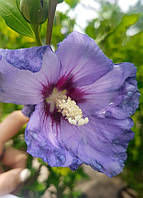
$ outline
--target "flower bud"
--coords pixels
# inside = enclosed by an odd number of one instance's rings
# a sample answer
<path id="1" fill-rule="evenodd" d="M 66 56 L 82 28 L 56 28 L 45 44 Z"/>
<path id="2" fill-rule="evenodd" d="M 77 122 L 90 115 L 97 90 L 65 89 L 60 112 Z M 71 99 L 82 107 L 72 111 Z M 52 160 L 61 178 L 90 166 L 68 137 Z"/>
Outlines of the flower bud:
<path id="1" fill-rule="evenodd" d="M 48 16 L 48 1 L 50 0 L 20 0 L 20 10 L 23 15 L 27 21 L 31 23 L 32 24 L 39 24 L 44 23 Z"/>

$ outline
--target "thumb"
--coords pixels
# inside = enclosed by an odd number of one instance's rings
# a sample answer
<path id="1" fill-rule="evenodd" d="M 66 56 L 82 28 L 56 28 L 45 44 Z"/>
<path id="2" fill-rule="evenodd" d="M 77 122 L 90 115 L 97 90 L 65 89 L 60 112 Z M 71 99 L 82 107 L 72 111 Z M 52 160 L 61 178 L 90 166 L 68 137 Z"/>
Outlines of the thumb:
<path id="1" fill-rule="evenodd" d="M 27 180 L 25 179 L 28 179 L 30 175 L 30 171 L 28 169 L 24 169 L 18 168 L 17 169 L 13 169 L 4 173 L 3 172 L 0 176 L 0 195 L 2 195 L 7 194 L 12 192 L 17 188 L 19 184 L 25 181 Z"/>

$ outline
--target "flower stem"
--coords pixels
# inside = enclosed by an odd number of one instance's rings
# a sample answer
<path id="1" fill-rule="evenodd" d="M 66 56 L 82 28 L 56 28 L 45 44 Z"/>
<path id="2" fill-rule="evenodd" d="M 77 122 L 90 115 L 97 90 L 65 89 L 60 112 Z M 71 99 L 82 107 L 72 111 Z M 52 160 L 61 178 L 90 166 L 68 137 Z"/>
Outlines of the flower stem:
<path id="1" fill-rule="evenodd" d="M 48 19 L 47 31 L 46 40 L 46 44 L 50 45 L 52 36 L 52 32 L 54 20 L 56 9 L 58 3 L 57 0 L 49 0 L 49 4 Z"/>
<path id="2" fill-rule="evenodd" d="M 35 35 L 35 38 L 38 46 L 42 46 L 40 35 L 40 26 L 37 24 L 31 24 L 31 26 Z"/>

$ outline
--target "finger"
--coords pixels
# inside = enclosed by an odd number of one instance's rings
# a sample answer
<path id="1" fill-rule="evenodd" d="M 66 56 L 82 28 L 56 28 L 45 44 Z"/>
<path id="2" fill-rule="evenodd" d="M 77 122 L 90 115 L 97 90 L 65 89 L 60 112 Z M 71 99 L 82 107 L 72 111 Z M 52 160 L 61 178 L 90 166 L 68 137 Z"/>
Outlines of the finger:
<path id="1" fill-rule="evenodd" d="M 21 198 L 14 195 L 8 194 L 7 194 L 5 195 L 0 196 L 0 198 Z"/>
<path id="2" fill-rule="evenodd" d="M 1 174 L 0 177 L 0 195 L 7 194 L 12 192 L 17 188 L 19 184 L 25 181 L 30 175 L 30 171 L 27 169 L 21 169 L 17 168 L 19 169 L 14 169 Z"/>
<path id="3" fill-rule="evenodd" d="M 15 111 L 9 115 L 8 116 L 1 124 L 0 122 L 0 141 L 4 143 L 10 139 L 12 137 L 21 129 L 24 124 L 28 122 L 29 118 L 24 115 L 21 111 Z"/>
<path id="4" fill-rule="evenodd" d="M 25 152 L 17 150 L 13 148 L 7 148 L 4 154 L 4 156 L 2 160 L 2 163 L 6 165 L 7 166 L 14 168 L 23 168 L 23 170 L 26 166 L 27 156 Z"/>
<path id="5" fill-rule="evenodd" d="M 0 140 L 0 162 L 3 157 L 4 147 L 4 142 L 3 144 Z"/>
<path id="6" fill-rule="evenodd" d="M 0 174 L 4 172 L 3 168 L 1 166 L 0 169 Z"/>

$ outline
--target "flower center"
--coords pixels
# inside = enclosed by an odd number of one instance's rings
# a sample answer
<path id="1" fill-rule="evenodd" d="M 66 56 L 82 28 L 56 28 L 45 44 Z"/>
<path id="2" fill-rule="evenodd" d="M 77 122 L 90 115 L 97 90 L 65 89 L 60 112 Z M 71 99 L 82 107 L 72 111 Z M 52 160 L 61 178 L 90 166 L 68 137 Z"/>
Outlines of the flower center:
<path id="1" fill-rule="evenodd" d="M 52 93 L 47 99 L 46 97 L 46 101 L 49 105 L 50 103 L 50 111 L 52 113 L 56 107 L 59 113 L 60 112 L 65 119 L 68 120 L 69 123 L 75 125 L 80 126 L 88 123 L 88 121 L 89 121 L 87 117 L 85 118 L 83 118 L 83 114 L 82 111 L 76 103 L 76 102 L 66 95 L 66 90 L 62 91 L 59 91 L 55 88 L 54 88 Z"/>

